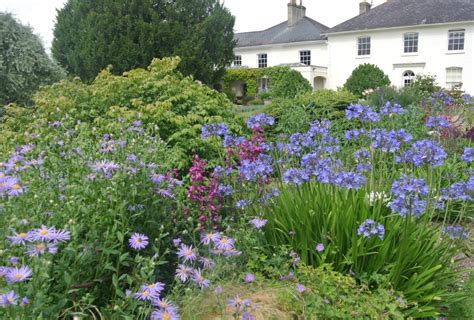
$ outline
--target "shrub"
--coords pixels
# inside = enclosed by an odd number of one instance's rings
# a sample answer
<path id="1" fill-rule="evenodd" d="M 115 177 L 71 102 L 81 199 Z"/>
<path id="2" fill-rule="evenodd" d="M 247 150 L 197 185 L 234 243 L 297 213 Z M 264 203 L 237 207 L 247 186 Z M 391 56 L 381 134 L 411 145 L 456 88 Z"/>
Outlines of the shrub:
<path id="1" fill-rule="evenodd" d="M 43 85 L 51 84 L 65 77 L 65 72 L 51 60 L 46 53 L 38 36 L 34 34 L 32 28 L 22 25 L 9 14 L 0 12 L 0 37 L 1 41 L 0 54 L 0 118 L 2 114 L 3 105 L 14 102 L 30 105 L 33 94 Z"/>
<path id="2" fill-rule="evenodd" d="M 370 64 L 365 63 L 360 65 L 354 69 L 350 77 L 349 77 L 344 85 L 344 88 L 356 95 L 361 97 L 364 91 L 368 89 L 375 89 L 379 87 L 388 86 L 390 83 L 390 79 L 378 66 Z"/>
<path id="3" fill-rule="evenodd" d="M 11 108 L 1 129 L 4 133 L 0 139 L 17 139 L 17 132 L 34 132 L 37 128 L 56 121 L 67 121 L 69 125 L 79 121 L 93 124 L 98 127 L 106 129 L 119 118 L 139 120 L 145 125 L 153 125 L 155 133 L 182 155 L 176 167 L 184 169 L 190 162 L 192 153 L 205 154 L 212 158 L 212 146 L 200 138 L 202 124 L 228 119 L 237 129 L 239 121 L 232 110 L 232 104 L 225 96 L 182 75 L 176 71 L 180 58 L 154 60 L 147 70 L 137 69 L 127 72 L 122 76 L 113 75 L 107 70 L 102 71 L 90 86 L 77 79 L 63 81 L 40 91 L 35 97 L 35 111 L 30 113 L 26 110 Z M 23 123 L 23 117 L 17 113 L 28 113 Z"/>

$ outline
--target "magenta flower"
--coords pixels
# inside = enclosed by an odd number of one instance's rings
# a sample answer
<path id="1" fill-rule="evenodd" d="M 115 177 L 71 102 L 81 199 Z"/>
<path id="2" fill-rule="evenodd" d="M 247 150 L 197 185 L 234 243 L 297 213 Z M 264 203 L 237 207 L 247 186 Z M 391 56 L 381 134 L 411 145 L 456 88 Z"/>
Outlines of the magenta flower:
<path id="1" fill-rule="evenodd" d="M 7 282 L 12 283 L 22 282 L 31 280 L 30 276 L 32 275 L 32 270 L 28 267 L 23 266 L 19 268 L 15 267 L 13 268 L 9 268 L 9 269 L 5 277 Z"/>
<path id="2" fill-rule="evenodd" d="M 134 233 L 129 240 L 129 244 L 131 248 L 132 248 L 135 250 L 141 250 L 147 247 L 149 238 L 146 235 L 138 233 Z"/>
<path id="3" fill-rule="evenodd" d="M 184 259 L 185 262 L 189 261 L 193 261 L 195 260 L 197 256 L 192 246 L 191 245 L 189 246 L 183 244 L 180 248 L 177 253 L 179 257 Z"/>

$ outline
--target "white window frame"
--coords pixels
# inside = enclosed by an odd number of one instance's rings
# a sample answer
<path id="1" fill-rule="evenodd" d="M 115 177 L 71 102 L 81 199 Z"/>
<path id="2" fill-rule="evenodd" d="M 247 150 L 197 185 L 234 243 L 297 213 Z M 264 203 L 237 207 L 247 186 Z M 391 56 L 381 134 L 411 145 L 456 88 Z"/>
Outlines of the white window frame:
<path id="1" fill-rule="evenodd" d="M 357 38 L 357 56 L 364 57 L 362 56 L 366 56 L 366 57 L 371 55 L 371 37 L 369 36 L 361 36 Z M 368 39 L 368 41 L 361 42 L 363 41 L 360 40 L 365 40 Z"/>
<path id="2" fill-rule="evenodd" d="M 233 65 L 236 66 L 242 66 L 242 56 L 240 55 L 235 55 L 234 58 Z"/>
<path id="3" fill-rule="evenodd" d="M 311 50 L 301 50 L 300 52 L 299 50 L 300 58 L 300 63 L 307 65 L 311 65 Z"/>
<path id="4" fill-rule="evenodd" d="M 403 52 L 407 54 L 411 54 L 418 53 L 419 39 L 419 33 L 417 32 L 406 32 L 408 33 L 404 33 L 403 40 Z"/>
<path id="5" fill-rule="evenodd" d="M 453 51 L 464 51 L 465 47 L 465 29 L 459 29 L 457 30 L 449 30 L 448 33 L 448 51 L 452 52 Z"/>
<path id="6" fill-rule="evenodd" d="M 452 66 L 454 67 L 450 67 L 446 68 L 446 87 L 451 88 L 453 87 L 462 85 L 463 81 L 462 80 L 463 67 L 458 67 Z"/>
<path id="7" fill-rule="evenodd" d="M 407 70 L 402 73 L 402 79 L 403 87 L 407 87 L 411 85 L 415 79 L 416 77 L 416 73 L 411 70 Z"/>
<path id="8" fill-rule="evenodd" d="M 258 68 L 264 68 L 268 67 L 268 54 L 266 53 L 261 53 L 257 54 L 257 64 Z"/>

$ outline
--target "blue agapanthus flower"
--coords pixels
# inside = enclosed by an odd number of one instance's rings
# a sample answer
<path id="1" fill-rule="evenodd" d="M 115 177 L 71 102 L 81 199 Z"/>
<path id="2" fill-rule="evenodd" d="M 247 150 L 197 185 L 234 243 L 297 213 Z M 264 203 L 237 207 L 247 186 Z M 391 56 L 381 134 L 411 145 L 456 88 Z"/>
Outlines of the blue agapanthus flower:
<path id="1" fill-rule="evenodd" d="M 370 106 L 366 106 L 359 104 L 351 104 L 347 107 L 346 112 L 346 117 L 350 120 L 355 119 L 359 119 L 364 122 L 378 122 L 380 119 L 380 115 L 374 111 L 373 110 Z"/>
<path id="2" fill-rule="evenodd" d="M 396 115 L 403 114 L 405 111 L 402 106 L 396 103 L 393 104 L 389 101 L 387 101 L 380 111 L 381 114 L 384 115 Z"/>
<path id="3" fill-rule="evenodd" d="M 382 241 L 384 238 L 385 233 L 385 229 L 382 224 L 378 223 L 371 219 L 367 219 L 360 225 L 357 231 L 357 234 L 360 235 L 364 236 L 366 238 L 370 238 L 374 236 L 379 237 Z"/>
<path id="4" fill-rule="evenodd" d="M 210 124 L 204 125 L 202 129 L 202 135 L 201 133 L 202 138 L 209 138 L 215 136 L 224 137 L 228 135 L 229 130 L 226 124 L 224 123 L 212 123 Z"/>
<path id="5" fill-rule="evenodd" d="M 394 181 L 392 185 L 391 193 L 395 195 L 394 199 L 390 202 L 390 207 L 392 211 L 398 213 L 404 217 L 411 214 L 417 217 L 421 216 L 424 212 L 426 208 L 427 202 L 425 198 L 429 192 L 429 188 L 426 184 L 424 179 L 418 179 L 411 176 L 404 175 L 399 179 Z"/>
<path id="6" fill-rule="evenodd" d="M 434 129 L 449 128 L 451 127 L 451 123 L 447 120 L 445 116 L 441 116 L 439 115 L 437 116 L 431 116 L 429 117 L 427 122 L 426 125 L 427 128 Z"/>
<path id="7" fill-rule="evenodd" d="M 274 125 L 275 121 L 274 118 L 264 113 L 260 113 L 249 118 L 247 122 L 247 124 L 248 128 L 253 129 L 260 129 L 267 125 L 270 126 Z"/>
<path id="8" fill-rule="evenodd" d="M 468 237 L 468 233 L 463 227 L 459 226 L 455 226 L 451 225 L 452 226 L 446 226 L 443 230 L 443 234 L 447 236 L 452 240 L 460 240 L 465 239 Z"/>
<path id="9" fill-rule="evenodd" d="M 442 165 L 447 157 L 447 154 L 439 143 L 435 141 L 426 139 L 415 142 L 410 149 L 396 159 L 397 163 L 411 163 L 418 167 L 424 164 L 428 164 L 432 167 L 436 167 Z"/>
<path id="10" fill-rule="evenodd" d="M 473 162 L 474 162 L 474 148 L 470 147 L 471 148 L 465 148 L 462 157 L 461 155 L 461 160 L 465 161 L 468 165 L 469 164 Z"/>

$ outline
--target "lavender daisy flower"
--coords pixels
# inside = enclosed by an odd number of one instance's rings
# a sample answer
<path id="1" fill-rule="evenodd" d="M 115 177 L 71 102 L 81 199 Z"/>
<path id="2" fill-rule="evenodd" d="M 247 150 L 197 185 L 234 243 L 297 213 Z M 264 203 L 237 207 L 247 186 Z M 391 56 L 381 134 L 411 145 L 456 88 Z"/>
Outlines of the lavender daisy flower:
<path id="1" fill-rule="evenodd" d="M 139 300 L 147 301 L 151 301 L 155 300 L 159 298 L 159 294 L 155 291 L 143 286 L 142 286 L 141 290 L 133 295 L 133 296 Z"/>
<path id="2" fill-rule="evenodd" d="M 8 267 L 0 266 L 0 278 L 4 277 L 9 271 L 11 269 Z"/>
<path id="3" fill-rule="evenodd" d="M 191 267 L 186 266 L 182 264 L 179 264 L 176 270 L 176 277 L 180 279 L 182 282 L 186 282 L 191 276 L 194 271 Z"/>
<path id="4" fill-rule="evenodd" d="M 142 291 L 147 290 L 148 290 L 154 294 L 158 295 L 164 290 L 165 286 L 164 284 L 160 282 L 156 282 L 156 283 L 142 285 L 141 289 Z"/>
<path id="5" fill-rule="evenodd" d="M 22 232 L 23 233 L 16 234 L 16 232 L 14 236 L 8 236 L 7 238 L 11 243 L 13 245 L 24 245 L 28 242 L 33 240 L 33 235 L 29 232 L 26 233 Z"/>
<path id="6" fill-rule="evenodd" d="M 30 303 L 29 299 L 27 297 L 23 297 L 21 301 L 21 305 L 24 306 L 29 305 Z"/>
<path id="7" fill-rule="evenodd" d="M 306 291 L 306 287 L 302 284 L 297 284 L 297 289 L 296 289 L 300 294 Z"/>
<path id="8" fill-rule="evenodd" d="M 316 245 L 316 250 L 318 253 L 322 253 L 320 252 L 324 251 L 325 247 L 323 243 L 320 243 Z"/>
<path id="9" fill-rule="evenodd" d="M 181 244 L 182 240 L 179 238 L 174 239 L 172 240 L 173 244 L 173 246 L 177 247 Z"/>
<path id="10" fill-rule="evenodd" d="M 136 250 L 141 250 L 147 247 L 148 243 L 149 243 L 149 239 L 146 235 L 138 233 L 134 233 L 129 240 L 129 243 L 130 247 Z"/>
<path id="11" fill-rule="evenodd" d="M 255 280 L 255 275 L 251 273 L 250 273 L 246 274 L 246 275 L 244 279 L 244 281 L 248 283 L 256 281 Z"/>
<path id="12" fill-rule="evenodd" d="M 17 305 L 17 301 L 19 297 L 14 291 L 10 291 L 2 295 L 0 295 L 0 306 L 4 306 L 5 307 L 13 305 Z"/>
<path id="13" fill-rule="evenodd" d="M 64 242 L 70 240 L 70 232 L 66 230 L 58 229 L 52 235 L 50 241 L 54 242 L 55 243 L 60 242 Z"/>
<path id="14" fill-rule="evenodd" d="M 210 285 L 210 280 L 206 279 L 202 276 L 202 273 L 200 269 L 194 271 L 193 281 L 202 289 L 204 288 L 208 288 Z"/>
<path id="15" fill-rule="evenodd" d="M 292 259 L 292 266 L 295 267 L 296 267 L 296 265 L 300 262 L 301 258 L 300 257 L 296 252 L 292 251 L 289 254 L 289 255 Z"/>
<path id="16" fill-rule="evenodd" d="M 151 316 L 151 320 L 178 320 L 180 319 L 179 315 L 175 312 L 171 310 L 164 309 L 164 310 L 154 310 Z"/>
<path id="17" fill-rule="evenodd" d="M 201 243 L 205 245 L 209 245 L 211 242 L 215 243 L 219 241 L 221 239 L 221 235 L 219 233 L 215 232 L 208 232 L 210 233 L 202 234 L 201 237 Z"/>
<path id="18" fill-rule="evenodd" d="M 260 229 L 264 227 L 266 225 L 267 221 L 267 219 L 257 218 L 251 219 L 249 223 L 253 225 L 256 229 Z"/>
<path id="19" fill-rule="evenodd" d="M 224 237 L 215 242 L 218 250 L 229 250 L 233 249 L 234 245 L 234 240 L 230 238 L 226 237 Z"/>
<path id="20" fill-rule="evenodd" d="M 48 227 L 42 224 L 41 228 L 35 229 L 32 232 L 32 236 L 35 241 L 52 241 L 56 236 L 56 234 L 57 230 L 53 227 Z"/>
<path id="21" fill-rule="evenodd" d="M 211 258 L 200 257 L 199 260 L 201 264 L 202 264 L 204 269 L 209 269 L 209 270 L 214 268 L 216 264 L 214 260 L 210 259 Z"/>
<path id="22" fill-rule="evenodd" d="M 158 299 L 153 301 L 153 304 L 161 309 L 165 310 L 169 312 L 177 312 L 178 308 L 172 304 L 169 300 L 165 299 Z"/>
<path id="23" fill-rule="evenodd" d="M 228 299 L 229 305 L 230 307 L 235 308 L 238 312 L 242 312 L 247 306 L 250 306 L 250 300 L 246 298 L 243 298 L 237 295 L 232 299 Z"/>
<path id="24" fill-rule="evenodd" d="M 27 248 L 27 255 L 31 257 L 35 257 L 43 254 L 47 251 L 52 254 L 53 254 L 57 253 L 58 247 L 57 249 L 57 244 L 53 243 L 49 243 L 42 242 L 31 245 L 30 244 Z"/>
<path id="25" fill-rule="evenodd" d="M 288 272 L 290 273 L 286 276 L 281 276 L 280 279 L 282 281 L 290 281 L 294 279 L 294 273 L 292 272 Z"/>
<path id="26" fill-rule="evenodd" d="M 221 295 L 223 291 L 223 289 L 220 285 L 216 287 L 214 291 L 215 294 L 217 295 Z"/>
<path id="27" fill-rule="evenodd" d="M 9 269 L 5 277 L 7 282 L 11 283 L 22 282 L 31 280 L 30 276 L 32 275 L 32 271 L 29 267 L 25 266 L 21 266 L 23 267 L 17 268 L 18 267 L 10 268 Z"/>
<path id="28" fill-rule="evenodd" d="M 18 257 L 14 256 L 13 255 L 10 259 L 10 263 L 13 265 L 17 265 L 19 260 Z"/>
<path id="29" fill-rule="evenodd" d="M 191 262 L 195 260 L 197 257 L 197 256 L 193 247 L 192 246 L 192 245 L 189 246 L 182 244 L 180 248 L 177 253 L 179 257 L 184 259 L 185 262 L 191 261 Z"/>

